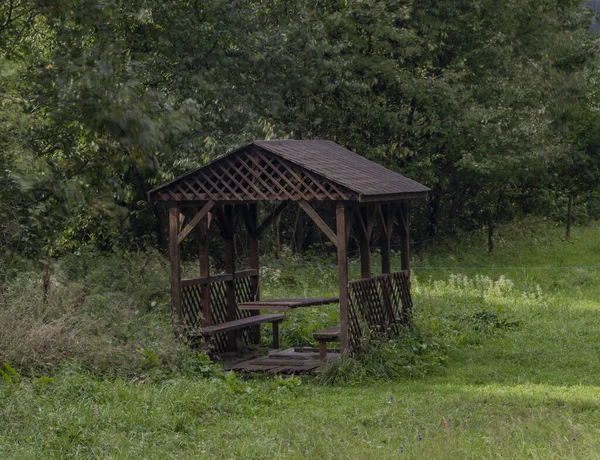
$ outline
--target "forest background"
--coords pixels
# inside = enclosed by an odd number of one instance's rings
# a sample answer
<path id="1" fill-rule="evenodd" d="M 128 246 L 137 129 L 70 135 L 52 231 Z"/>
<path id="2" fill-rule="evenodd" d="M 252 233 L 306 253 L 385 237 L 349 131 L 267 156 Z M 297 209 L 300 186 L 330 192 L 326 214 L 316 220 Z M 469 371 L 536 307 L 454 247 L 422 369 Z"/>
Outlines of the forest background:
<path id="1" fill-rule="evenodd" d="M 428 238 L 498 225 L 532 213 L 564 221 L 570 202 L 578 220 L 600 217 L 599 175 L 600 111 L 598 36 L 590 32 L 593 13 L 577 0 L 456 0 L 443 2 L 426 0 L 298 1 L 266 0 L 155 1 L 151 0 L 4 0 L 0 5 L 0 276 L 6 279 L 26 259 L 40 264 L 90 245 L 100 250 L 166 247 L 164 208 L 147 202 L 146 191 L 243 143 L 262 138 L 329 139 L 431 187 L 429 202 L 415 207 L 413 226 L 417 233 Z M 301 252 L 315 245 L 318 231 L 291 209 L 267 238 Z"/>

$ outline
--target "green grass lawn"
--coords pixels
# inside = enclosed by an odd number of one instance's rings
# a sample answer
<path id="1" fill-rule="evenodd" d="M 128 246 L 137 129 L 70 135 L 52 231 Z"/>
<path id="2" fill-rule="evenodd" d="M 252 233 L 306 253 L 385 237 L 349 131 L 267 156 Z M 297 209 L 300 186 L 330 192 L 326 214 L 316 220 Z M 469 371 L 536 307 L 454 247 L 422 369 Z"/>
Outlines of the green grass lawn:
<path id="1" fill-rule="evenodd" d="M 446 240 L 415 255 L 413 289 L 416 325 L 425 338 L 424 346 L 439 342 L 445 357 L 444 364 L 427 369 L 427 353 L 416 373 L 398 371 L 394 378 L 384 379 L 363 374 L 331 386 L 317 380 L 248 379 L 216 373 L 209 377 L 189 373 L 149 382 L 103 378 L 70 364 L 50 379 L 21 378 L 19 383 L 0 384 L 0 458 L 96 457 L 111 458 L 478 458 L 600 458 L 600 268 L 600 230 L 596 224 L 576 229 L 571 243 L 560 239 L 562 230 L 544 227 L 534 232 L 516 227 L 500 231 L 494 254 L 486 254 L 483 236 L 462 240 Z M 267 267 L 263 295 L 329 295 L 335 284 L 336 269 L 320 258 L 314 267 L 315 259 L 289 260 Z M 312 327 L 335 322 L 335 309 L 314 309 L 295 313 L 284 330 L 284 340 L 297 343 Z"/>

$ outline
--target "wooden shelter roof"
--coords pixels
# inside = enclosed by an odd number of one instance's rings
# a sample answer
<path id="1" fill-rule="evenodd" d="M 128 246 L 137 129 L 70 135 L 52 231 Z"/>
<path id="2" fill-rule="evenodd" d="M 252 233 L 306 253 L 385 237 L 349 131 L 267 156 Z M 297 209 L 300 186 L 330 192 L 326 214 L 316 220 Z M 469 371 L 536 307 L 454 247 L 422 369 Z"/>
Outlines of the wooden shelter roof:
<path id="1" fill-rule="evenodd" d="M 430 188 L 348 150 L 332 141 L 318 140 L 274 140 L 270 141 L 255 141 L 229 153 L 199 168 L 190 171 L 165 184 L 150 191 L 148 195 L 150 201 L 234 201 L 289 200 L 328 200 L 387 201 L 425 197 Z"/>

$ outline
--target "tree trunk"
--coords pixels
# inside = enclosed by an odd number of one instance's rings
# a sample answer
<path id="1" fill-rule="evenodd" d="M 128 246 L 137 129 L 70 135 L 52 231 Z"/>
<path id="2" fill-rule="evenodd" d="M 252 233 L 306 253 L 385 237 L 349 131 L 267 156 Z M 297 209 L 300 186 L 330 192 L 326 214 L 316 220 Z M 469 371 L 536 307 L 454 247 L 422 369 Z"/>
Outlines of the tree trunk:
<path id="1" fill-rule="evenodd" d="M 436 184 L 433 189 L 430 195 L 429 203 L 428 216 L 428 223 L 427 227 L 428 233 L 429 238 L 434 238 L 437 232 L 439 223 L 440 205 L 440 198 L 441 192 Z"/>
<path id="2" fill-rule="evenodd" d="M 488 252 L 492 252 L 493 250 L 493 242 L 494 230 L 495 226 L 493 222 L 489 222 L 488 225 Z"/>
<path id="3" fill-rule="evenodd" d="M 164 252 L 168 252 L 169 245 L 169 241 L 167 232 L 165 232 L 165 228 L 163 225 L 163 220 L 160 211 L 158 203 L 153 203 L 151 207 L 155 222 L 155 228 L 157 236 L 157 242 L 160 249 Z"/>
<path id="4" fill-rule="evenodd" d="M 566 234 L 566 238 L 570 240 L 571 234 L 572 215 L 573 213 L 573 197 L 569 195 L 568 202 L 567 223 Z"/>

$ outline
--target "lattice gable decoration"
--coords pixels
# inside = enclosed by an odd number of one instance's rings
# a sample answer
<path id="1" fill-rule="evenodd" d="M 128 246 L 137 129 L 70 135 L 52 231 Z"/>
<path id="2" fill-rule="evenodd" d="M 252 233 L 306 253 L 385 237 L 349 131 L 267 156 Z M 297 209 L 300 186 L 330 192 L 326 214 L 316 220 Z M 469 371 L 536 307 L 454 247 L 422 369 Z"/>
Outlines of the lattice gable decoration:
<path id="1" fill-rule="evenodd" d="M 358 200 L 359 194 L 346 187 L 264 149 L 251 144 L 232 152 L 198 169 L 189 172 L 164 185 L 149 192 L 149 201 L 238 201 L 331 200 Z"/>

